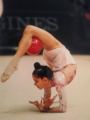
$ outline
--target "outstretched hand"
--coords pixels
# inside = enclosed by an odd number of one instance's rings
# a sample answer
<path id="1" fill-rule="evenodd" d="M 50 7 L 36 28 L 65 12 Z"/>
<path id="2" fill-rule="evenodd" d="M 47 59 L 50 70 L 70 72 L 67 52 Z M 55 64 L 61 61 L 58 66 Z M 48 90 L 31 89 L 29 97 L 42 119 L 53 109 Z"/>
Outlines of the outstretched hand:
<path id="1" fill-rule="evenodd" d="M 51 100 L 50 97 L 46 99 L 42 97 L 44 105 L 43 107 L 45 108 L 49 108 L 52 104 L 57 96 L 56 94 Z"/>
<path id="2" fill-rule="evenodd" d="M 42 104 L 42 99 L 40 103 L 37 101 L 31 102 L 33 101 L 29 101 L 29 103 L 33 104 L 41 111 L 43 111 L 44 108 Z"/>
<path id="3" fill-rule="evenodd" d="M 51 100 L 50 97 L 46 99 L 45 98 L 41 98 L 43 99 L 44 106 L 42 103 L 42 99 L 40 103 L 37 101 L 31 102 L 33 101 L 29 101 L 29 103 L 34 104 L 40 111 L 44 111 L 42 110 L 47 109 L 48 111 L 49 107 L 50 107 L 57 96 L 56 94 Z"/>

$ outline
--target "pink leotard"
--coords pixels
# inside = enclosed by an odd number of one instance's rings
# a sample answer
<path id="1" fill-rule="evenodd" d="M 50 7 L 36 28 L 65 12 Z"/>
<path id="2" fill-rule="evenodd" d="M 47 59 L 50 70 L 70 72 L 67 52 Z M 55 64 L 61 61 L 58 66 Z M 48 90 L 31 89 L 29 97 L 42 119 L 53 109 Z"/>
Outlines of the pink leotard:
<path id="1" fill-rule="evenodd" d="M 69 64 L 76 64 L 75 60 L 73 58 L 68 50 L 68 49 L 65 48 L 67 47 L 60 47 L 62 48 L 57 48 L 52 50 L 48 50 L 44 49 L 43 52 L 43 58 L 46 62 L 50 63 L 53 67 L 52 70 L 54 71 L 62 69 L 64 67 Z"/>

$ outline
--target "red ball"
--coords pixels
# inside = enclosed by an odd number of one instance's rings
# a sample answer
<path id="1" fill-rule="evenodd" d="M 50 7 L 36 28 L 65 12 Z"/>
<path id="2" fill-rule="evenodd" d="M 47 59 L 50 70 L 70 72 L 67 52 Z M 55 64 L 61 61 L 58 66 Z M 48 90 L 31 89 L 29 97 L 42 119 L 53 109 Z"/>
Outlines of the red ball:
<path id="1" fill-rule="evenodd" d="M 40 53 L 42 49 L 42 44 L 40 40 L 36 38 L 32 38 L 32 42 L 30 47 L 27 51 L 28 54 L 32 55 L 36 55 Z"/>

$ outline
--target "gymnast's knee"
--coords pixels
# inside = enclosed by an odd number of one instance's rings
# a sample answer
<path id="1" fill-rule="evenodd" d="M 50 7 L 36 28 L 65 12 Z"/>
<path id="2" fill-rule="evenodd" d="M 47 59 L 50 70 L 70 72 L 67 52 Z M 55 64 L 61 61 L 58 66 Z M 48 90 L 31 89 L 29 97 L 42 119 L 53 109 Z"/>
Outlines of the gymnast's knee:
<path id="1" fill-rule="evenodd" d="M 32 34 L 32 26 L 31 25 L 27 25 L 23 32 L 23 35 L 18 45 L 19 47 L 22 43 L 26 46 L 29 46 L 27 45 L 31 44 L 31 40 L 33 35 Z"/>
<path id="2" fill-rule="evenodd" d="M 27 25 L 24 30 L 23 34 L 30 35 L 31 33 L 31 36 L 33 32 L 33 28 L 32 25 Z"/>

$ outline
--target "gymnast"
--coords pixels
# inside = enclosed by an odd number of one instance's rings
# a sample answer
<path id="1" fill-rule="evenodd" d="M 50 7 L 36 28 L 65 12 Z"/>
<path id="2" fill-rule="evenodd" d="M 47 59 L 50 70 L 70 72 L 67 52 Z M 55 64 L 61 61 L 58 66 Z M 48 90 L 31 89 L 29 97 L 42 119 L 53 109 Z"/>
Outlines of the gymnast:
<path id="1" fill-rule="evenodd" d="M 32 74 L 32 77 L 34 81 L 34 85 L 36 85 L 40 90 L 43 89 L 44 89 L 44 97 L 42 97 L 42 99 L 40 103 L 37 101 L 31 102 L 33 101 L 29 101 L 29 103 L 36 105 L 41 112 L 58 112 L 63 113 L 61 112 L 66 112 L 67 108 L 67 100 L 65 86 L 69 84 L 73 79 L 75 77 L 76 73 L 77 66 L 75 61 L 69 51 L 62 43 L 49 33 L 46 31 L 40 28 L 36 27 L 32 25 L 27 25 L 25 29 L 24 30 L 23 35 L 19 43 L 18 48 L 13 58 L 7 66 L 4 71 L 1 77 L 1 82 L 3 82 L 7 81 L 14 72 L 14 71 L 18 69 L 18 65 L 19 61 L 21 58 L 27 51 L 30 48 L 32 40 L 32 37 L 34 37 L 38 38 L 41 42 L 43 47 L 44 47 L 43 54 L 43 59 L 46 61 L 47 65 L 48 66 L 43 66 L 36 62 L 34 65 L 35 69 Z M 51 100 L 51 87 L 55 87 L 59 97 L 59 105 L 56 107 L 50 108 L 52 107 L 50 107 L 57 96 L 56 94 Z M 42 102 L 43 99 L 43 104 Z"/>

